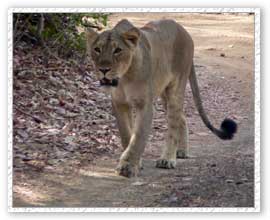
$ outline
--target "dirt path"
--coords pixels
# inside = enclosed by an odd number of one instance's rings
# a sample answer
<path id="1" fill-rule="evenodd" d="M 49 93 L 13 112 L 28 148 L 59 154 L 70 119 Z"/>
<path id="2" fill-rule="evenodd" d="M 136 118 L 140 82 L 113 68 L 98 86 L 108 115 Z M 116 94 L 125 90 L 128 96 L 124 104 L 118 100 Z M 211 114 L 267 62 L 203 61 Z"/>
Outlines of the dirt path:
<path id="1" fill-rule="evenodd" d="M 253 207 L 254 194 L 254 122 L 253 118 L 254 110 L 254 79 L 253 75 L 254 57 L 253 52 L 254 34 L 253 23 L 255 17 L 241 14 L 234 15 L 200 14 L 168 14 L 164 13 L 142 14 L 115 14 L 110 17 L 110 25 L 113 25 L 122 18 L 127 18 L 137 25 L 141 26 L 151 20 L 166 18 L 172 18 L 184 25 L 191 34 L 195 43 L 195 61 L 197 73 L 205 108 L 211 120 L 217 127 L 226 116 L 234 118 L 239 125 L 239 131 L 233 141 L 220 141 L 205 128 L 195 109 L 189 87 L 188 86 L 185 107 L 190 133 L 190 158 L 183 160 L 179 160 L 175 170 L 164 170 L 155 168 L 155 161 L 158 157 L 164 143 L 164 134 L 166 130 L 165 117 L 159 99 L 156 103 L 153 126 L 153 131 L 149 139 L 149 143 L 144 155 L 144 168 L 139 178 L 129 179 L 115 175 L 114 171 L 121 149 L 116 150 L 115 154 L 100 158 L 93 163 L 78 167 L 71 167 L 68 163 L 54 168 L 48 167 L 41 172 L 31 171 L 14 175 L 13 200 L 14 207 L 38 206 L 45 207 L 197 207 Z"/>

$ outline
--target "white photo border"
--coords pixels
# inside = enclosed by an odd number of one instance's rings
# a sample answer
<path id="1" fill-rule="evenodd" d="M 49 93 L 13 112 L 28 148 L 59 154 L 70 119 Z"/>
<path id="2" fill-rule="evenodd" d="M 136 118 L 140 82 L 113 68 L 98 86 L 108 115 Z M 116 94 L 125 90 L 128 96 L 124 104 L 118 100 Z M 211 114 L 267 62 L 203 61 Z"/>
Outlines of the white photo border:
<path id="1" fill-rule="evenodd" d="M 202 212 L 260 212 L 260 8 L 8 8 L 8 43 L 7 41 L 8 49 L 8 156 L 8 203 L 8 211 L 11 212 Z M 255 59 L 255 67 L 254 71 L 255 75 L 255 137 L 254 141 L 255 149 L 254 163 L 255 161 L 254 174 L 254 207 L 239 207 L 231 208 L 213 207 L 183 208 L 179 207 L 175 208 L 165 208 L 149 207 L 145 208 L 141 207 L 135 208 L 113 208 L 115 207 L 107 208 L 87 208 L 89 207 L 81 208 L 38 208 L 14 208 L 12 205 L 13 201 L 12 197 L 13 177 L 13 169 L 12 162 L 13 154 L 12 150 L 13 146 L 13 111 L 12 107 L 13 99 L 13 38 L 13 32 L 12 23 L 13 13 L 30 13 L 28 12 L 59 13 L 104 13 L 109 12 L 113 13 L 130 12 L 149 12 L 199 13 L 255 13 L 255 49 L 254 53 Z"/>

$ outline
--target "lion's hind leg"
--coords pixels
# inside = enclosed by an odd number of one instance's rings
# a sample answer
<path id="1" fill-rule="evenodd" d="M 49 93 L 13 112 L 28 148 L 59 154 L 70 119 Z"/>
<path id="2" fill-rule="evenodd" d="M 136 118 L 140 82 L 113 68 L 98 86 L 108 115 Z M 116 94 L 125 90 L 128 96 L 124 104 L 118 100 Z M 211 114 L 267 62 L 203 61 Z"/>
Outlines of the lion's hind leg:
<path id="1" fill-rule="evenodd" d="M 185 116 L 183 112 L 181 112 L 179 118 L 180 116 L 180 121 L 179 138 L 180 136 L 179 144 L 177 149 L 176 156 L 177 158 L 181 158 L 183 159 L 188 157 L 188 130 Z"/>
<path id="2" fill-rule="evenodd" d="M 184 88 L 179 86 L 171 86 L 166 89 L 162 95 L 162 99 L 166 109 L 168 125 L 168 131 L 166 139 L 166 146 L 163 150 L 162 156 L 156 163 L 156 167 L 168 169 L 175 168 L 176 164 L 176 158 L 187 158 L 187 149 L 188 145 L 187 142 L 188 140 L 187 125 L 185 117 L 183 110 L 184 94 Z"/>

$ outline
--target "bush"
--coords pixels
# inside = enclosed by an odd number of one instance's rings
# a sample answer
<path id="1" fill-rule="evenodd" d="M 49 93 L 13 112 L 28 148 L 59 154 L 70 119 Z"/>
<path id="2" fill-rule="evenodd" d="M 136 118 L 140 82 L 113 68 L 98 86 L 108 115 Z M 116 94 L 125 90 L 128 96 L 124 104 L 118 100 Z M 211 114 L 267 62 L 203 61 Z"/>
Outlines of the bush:
<path id="1" fill-rule="evenodd" d="M 24 47 L 33 48 L 33 46 L 42 46 L 47 47 L 54 51 L 59 56 L 67 58 L 72 57 L 74 58 L 83 56 L 86 48 L 85 41 L 85 35 L 82 29 L 85 26 L 91 26 L 100 29 L 107 25 L 108 14 L 102 13 L 14 13 L 13 18 L 14 47 L 20 45 Z"/>

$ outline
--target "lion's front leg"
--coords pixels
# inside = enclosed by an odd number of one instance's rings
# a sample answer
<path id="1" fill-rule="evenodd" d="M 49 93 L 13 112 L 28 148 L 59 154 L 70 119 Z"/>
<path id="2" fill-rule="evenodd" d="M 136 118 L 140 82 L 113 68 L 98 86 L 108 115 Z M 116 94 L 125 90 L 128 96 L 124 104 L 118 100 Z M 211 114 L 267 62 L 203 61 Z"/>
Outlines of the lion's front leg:
<path id="1" fill-rule="evenodd" d="M 141 104 L 145 102 L 141 102 L 139 103 L 135 103 L 134 107 L 135 107 L 136 111 L 134 123 L 132 130 L 131 137 L 128 146 L 121 156 L 117 169 L 118 174 L 124 176 L 129 177 L 136 176 L 140 169 L 140 163 L 141 163 L 140 159 L 145 147 L 149 133 L 151 128 L 152 116 L 152 103 Z"/>
<path id="2" fill-rule="evenodd" d="M 119 103 L 112 101 L 113 112 L 116 118 L 117 123 L 121 140 L 122 146 L 124 150 L 126 149 L 130 141 L 131 134 L 133 121 L 131 109 L 130 105 Z"/>

